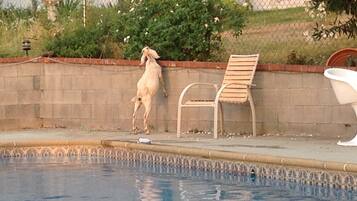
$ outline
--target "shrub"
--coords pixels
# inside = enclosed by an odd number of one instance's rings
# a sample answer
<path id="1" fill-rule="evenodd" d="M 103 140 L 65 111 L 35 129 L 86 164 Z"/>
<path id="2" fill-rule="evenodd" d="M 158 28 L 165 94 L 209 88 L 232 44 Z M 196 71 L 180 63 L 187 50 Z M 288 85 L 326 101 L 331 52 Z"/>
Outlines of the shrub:
<path id="1" fill-rule="evenodd" d="M 101 58 L 101 49 L 99 44 L 103 43 L 102 37 L 103 31 L 99 28 L 89 27 L 91 28 L 80 28 L 73 32 L 65 32 L 56 36 L 56 37 L 49 41 L 46 46 L 47 50 L 53 51 L 55 55 L 59 56 L 68 57 L 90 57 Z"/>
<path id="2" fill-rule="evenodd" d="M 72 13 L 79 10 L 81 3 L 81 1 L 79 0 L 60 0 L 57 5 L 56 7 L 57 7 L 58 14 L 61 16 L 68 16 Z"/>
<path id="3" fill-rule="evenodd" d="M 46 46 L 47 51 L 53 51 L 56 55 L 66 57 L 85 57 L 108 58 L 122 58 L 123 25 L 124 26 L 122 18 L 118 17 L 117 9 L 111 8 L 99 8 L 93 7 L 90 8 L 93 13 L 88 20 L 87 27 L 84 28 L 81 23 L 75 20 L 66 26 L 62 27 L 60 31 L 55 33 L 55 37 L 50 39 Z M 54 27 L 50 27 L 50 29 L 54 29 Z"/>
<path id="4" fill-rule="evenodd" d="M 316 27 L 315 27 L 312 35 L 314 39 L 319 40 L 323 38 L 334 37 L 337 35 L 336 34 L 349 36 L 347 38 L 356 38 L 357 34 L 357 0 L 310 0 L 306 1 L 307 5 L 306 11 L 309 12 L 310 16 L 314 18 L 319 18 L 324 19 L 328 13 L 334 13 L 337 15 L 334 22 L 325 27 L 325 25 L 320 23 L 316 23 Z"/>
<path id="5" fill-rule="evenodd" d="M 307 58 L 307 57 L 302 55 L 298 55 L 298 53 L 294 50 L 288 55 L 287 62 L 285 63 L 289 64 L 304 65 L 310 65 L 315 64 L 315 61 L 311 58 Z"/>
<path id="6" fill-rule="evenodd" d="M 133 2 L 131 9 L 126 13 L 123 14 L 126 24 L 125 32 L 126 36 L 124 39 L 125 44 L 124 56 L 128 58 L 138 58 L 142 48 L 147 45 L 157 50 L 163 59 L 182 60 L 209 60 L 213 54 L 219 51 L 221 47 L 221 33 L 227 30 L 233 29 L 235 36 L 239 36 L 244 25 L 244 18 L 243 14 L 245 9 L 232 0 L 179 0 L 175 1 L 169 0 L 138 0 Z"/>

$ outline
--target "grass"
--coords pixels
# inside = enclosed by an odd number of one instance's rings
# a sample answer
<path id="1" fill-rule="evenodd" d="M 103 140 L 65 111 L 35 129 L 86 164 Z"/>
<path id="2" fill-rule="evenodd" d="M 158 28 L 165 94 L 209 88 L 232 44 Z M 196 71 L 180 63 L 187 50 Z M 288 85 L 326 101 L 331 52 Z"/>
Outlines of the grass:
<path id="1" fill-rule="evenodd" d="M 224 58 L 228 58 L 230 54 L 243 54 L 260 53 L 260 63 L 272 63 L 281 64 L 288 63 L 287 59 L 289 54 L 294 50 L 300 56 L 306 57 L 306 60 L 310 60 L 308 64 L 324 65 L 326 61 L 331 54 L 339 49 L 349 47 L 357 47 L 357 41 L 353 39 L 349 39 L 345 37 L 340 37 L 336 39 L 329 39 L 317 41 L 307 41 L 307 38 L 303 34 L 306 30 L 311 32 L 316 22 L 306 14 L 303 8 L 288 8 L 290 9 L 252 12 L 248 17 L 247 24 L 242 35 L 235 39 L 231 34 L 227 33 L 223 36 L 223 46 L 225 51 L 220 56 L 220 60 L 224 60 Z M 332 21 L 335 16 L 330 16 L 326 21 Z"/>
<path id="2" fill-rule="evenodd" d="M 277 10 L 259 11 L 251 12 L 248 16 L 248 23 L 249 27 L 255 27 L 268 26 L 274 24 L 282 24 L 295 23 L 310 22 L 313 20 L 305 13 L 304 8 L 300 7 L 296 8 L 290 8 L 281 10 Z"/>
<path id="3" fill-rule="evenodd" d="M 349 39 L 345 37 L 340 37 L 337 39 L 330 39 L 313 42 L 307 41 L 303 34 L 307 29 L 311 31 L 314 26 L 315 22 L 305 13 L 304 8 L 290 8 L 281 10 L 259 11 L 252 12 L 248 15 L 247 24 L 242 35 L 237 38 L 233 37 L 230 33 L 225 33 L 222 39 L 223 49 L 216 60 L 226 61 L 230 54 L 240 54 L 261 53 L 260 63 L 277 63 L 282 64 L 287 63 L 288 56 L 292 51 L 296 51 L 298 55 L 313 61 L 313 64 L 324 64 L 329 56 L 334 52 L 339 49 L 347 47 L 357 47 L 357 40 Z M 0 24 L 0 57 L 5 57 L 22 56 L 24 53 L 21 48 L 23 38 L 30 38 L 32 45 L 31 56 L 37 56 L 43 53 L 46 41 L 51 39 L 57 30 L 63 29 L 70 30 L 74 30 L 77 26 L 81 26 L 82 20 L 79 12 L 75 12 L 65 18 L 61 18 L 57 24 L 49 26 L 44 23 L 46 17 L 45 13 L 40 14 L 33 23 L 25 23 L 21 20 L 10 27 L 6 27 Z M 95 11 L 94 15 L 88 17 L 89 21 L 94 18 L 98 18 L 101 12 L 105 12 L 104 8 L 89 9 L 88 15 Z M 118 45 L 112 44 L 112 46 L 118 54 L 112 54 L 116 58 L 122 58 L 121 51 Z M 327 20 L 329 21 L 333 20 L 334 16 L 330 16 Z"/>

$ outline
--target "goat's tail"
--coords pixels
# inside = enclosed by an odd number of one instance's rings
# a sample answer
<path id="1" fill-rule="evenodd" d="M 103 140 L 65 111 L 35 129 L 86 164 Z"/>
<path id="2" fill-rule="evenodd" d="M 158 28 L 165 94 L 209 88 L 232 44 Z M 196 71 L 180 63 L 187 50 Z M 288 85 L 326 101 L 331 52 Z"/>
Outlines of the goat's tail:
<path id="1" fill-rule="evenodd" d="M 131 102 L 134 102 L 139 101 L 140 102 L 142 100 L 141 97 L 134 96 L 131 100 Z"/>

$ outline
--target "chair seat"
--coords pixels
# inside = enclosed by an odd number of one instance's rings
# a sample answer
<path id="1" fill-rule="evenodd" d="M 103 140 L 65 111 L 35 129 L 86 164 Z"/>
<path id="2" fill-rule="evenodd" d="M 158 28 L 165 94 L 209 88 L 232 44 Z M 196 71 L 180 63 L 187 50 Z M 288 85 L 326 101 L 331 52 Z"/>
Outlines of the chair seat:
<path id="1" fill-rule="evenodd" d="M 189 107 L 214 107 L 214 100 L 191 100 L 187 101 L 181 106 L 186 107 L 184 106 Z"/>

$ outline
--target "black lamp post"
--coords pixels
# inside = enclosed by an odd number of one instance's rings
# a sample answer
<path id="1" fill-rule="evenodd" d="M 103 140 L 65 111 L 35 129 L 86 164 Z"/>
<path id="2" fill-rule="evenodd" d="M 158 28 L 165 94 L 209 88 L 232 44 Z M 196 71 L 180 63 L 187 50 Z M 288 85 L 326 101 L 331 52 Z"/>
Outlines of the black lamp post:
<path id="1" fill-rule="evenodd" d="M 22 43 L 22 50 L 26 52 L 26 56 L 28 56 L 28 51 L 31 50 L 31 44 L 30 40 L 26 39 L 24 39 Z"/>

